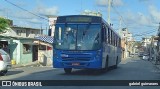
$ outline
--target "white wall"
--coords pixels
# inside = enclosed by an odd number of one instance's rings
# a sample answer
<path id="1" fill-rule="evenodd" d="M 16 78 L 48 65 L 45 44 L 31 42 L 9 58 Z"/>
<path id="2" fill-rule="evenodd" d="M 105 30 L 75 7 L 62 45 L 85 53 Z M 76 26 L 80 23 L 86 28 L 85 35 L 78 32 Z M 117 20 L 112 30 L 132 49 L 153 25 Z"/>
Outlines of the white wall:
<path id="1" fill-rule="evenodd" d="M 55 26 L 55 22 L 57 19 L 57 17 L 53 17 L 55 18 L 49 18 L 49 25 L 52 31 L 51 32 L 51 36 L 54 36 Z"/>
<path id="2" fill-rule="evenodd" d="M 17 46 L 13 53 L 13 59 L 16 60 L 17 65 L 19 62 L 20 64 L 20 52 L 21 54 L 20 49 L 21 51 L 20 47 L 21 49 L 20 45 L 20 41 L 18 40 L 13 40 L 13 43 L 14 41 L 17 45 Z"/>

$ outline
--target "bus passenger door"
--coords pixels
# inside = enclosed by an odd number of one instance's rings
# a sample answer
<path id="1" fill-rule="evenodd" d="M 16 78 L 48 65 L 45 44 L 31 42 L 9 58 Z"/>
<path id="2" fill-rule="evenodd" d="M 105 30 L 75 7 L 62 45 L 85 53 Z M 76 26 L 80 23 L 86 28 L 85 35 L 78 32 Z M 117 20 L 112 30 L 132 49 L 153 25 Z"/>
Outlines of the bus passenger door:
<path id="1" fill-rule="evenodd" d="M 108 47 L 107 42 L 107 30 L 105 25 L 103 23 L 102 28 L 102 32 L 101 30 L 102 36 L 102 51 L 103 49 L 102 58 L 102 68 L 104 68 L 106 64 L 107 56 L 108 53 L 107 52 L 108 48 L 107 50 Z"/>

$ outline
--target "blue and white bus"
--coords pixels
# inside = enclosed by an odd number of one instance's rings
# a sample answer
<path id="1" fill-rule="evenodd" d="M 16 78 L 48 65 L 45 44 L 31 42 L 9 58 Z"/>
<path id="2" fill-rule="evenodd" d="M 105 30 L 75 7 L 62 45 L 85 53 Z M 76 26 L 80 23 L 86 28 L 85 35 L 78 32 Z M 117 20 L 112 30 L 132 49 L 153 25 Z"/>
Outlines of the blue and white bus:
<path id="1" fill-rule="evenodd" d="M 71 73 L 71 72 L 73 68 L 78 69 L 85 69 L 83 68 L 92 69 L 100 69 L 107 70 L 110 66 L 114 66 L 116 68 L 118 64 L 121 60 L 121 39 L 119 35 L 112 29 L 110 25 L 105 22 L 102 18 L 102 17 L 95 16 L 79 15 L 71 15 L 69 16 L 59 16 L 57 19 L 55 26 L 54 38 L 53 49 L 54 47 L 53 54 L 53 67 L 56 68 L 64 68 L 65 73 Z"/>

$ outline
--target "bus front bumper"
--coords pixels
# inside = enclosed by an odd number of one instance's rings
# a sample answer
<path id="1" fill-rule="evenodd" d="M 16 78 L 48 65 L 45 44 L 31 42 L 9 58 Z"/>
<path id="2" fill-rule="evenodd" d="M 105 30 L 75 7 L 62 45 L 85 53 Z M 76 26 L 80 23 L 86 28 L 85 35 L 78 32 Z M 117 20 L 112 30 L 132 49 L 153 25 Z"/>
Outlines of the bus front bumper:
<path id="1" fill-rule="evenodd" d="M 100 60 L 94 60 L 92 61 L 86 61 L 88 62 L 83 61 L 85 62 L 81 61 L 82 62 L 78 61 L 67 62 L 59 61 L 54 61 L 53 66 L 55 68 L 69 68 L 82 69 L 80 68 L 85 69 L 86 68 L 97 69 L 101 69 L 102 68 L 102 64 Z"/>

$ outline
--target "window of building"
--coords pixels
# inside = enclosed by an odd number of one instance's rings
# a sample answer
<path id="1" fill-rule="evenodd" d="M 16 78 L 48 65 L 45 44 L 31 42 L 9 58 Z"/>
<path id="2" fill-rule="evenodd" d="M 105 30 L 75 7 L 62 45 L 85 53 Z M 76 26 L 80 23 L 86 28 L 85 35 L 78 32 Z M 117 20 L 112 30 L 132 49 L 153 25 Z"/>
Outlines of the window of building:
<path id="1" fill-rule="evenodd" d="M 31 34 L 34 34 L 34 31 L 32 29 Z"/>
<path id="2" fill-rule="evenodd" d="M 23 53 L 31 53 L 31 45 L 27 44 L 23 44 Z"/>
<path id="3" fill-rule="evenodd" d="M 57 20 L 54 20 L 54 22 L 55 24 Z"/>
<path id="4" fill-rule="evenodd" d="M 16 30 L 17 35 L 21 36 L 21 30 Z"/>
<path id="5" fill-rule="evenodd" d="M 39 45 L 39 50 L 46 50 L 46 45 Z"/>
<path id="6" fill-rule="evenodd" d="M 52 47 L 44 45 L 39 45 L 39 50 L 52 50 Z"/>

